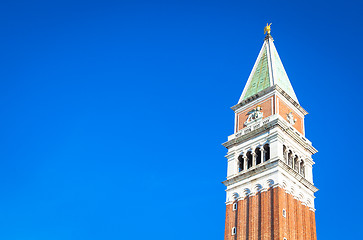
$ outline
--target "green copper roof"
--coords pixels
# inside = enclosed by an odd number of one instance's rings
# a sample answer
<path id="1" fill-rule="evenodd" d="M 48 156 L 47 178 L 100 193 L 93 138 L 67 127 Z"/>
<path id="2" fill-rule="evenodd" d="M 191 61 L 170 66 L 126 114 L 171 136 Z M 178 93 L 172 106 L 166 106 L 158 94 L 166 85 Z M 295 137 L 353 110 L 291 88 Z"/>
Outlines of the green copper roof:
<path id="1" fill-rule="evenodd" d="M 258 93 L 259 92 L 269 87 L 270 87 L 270 80 L 268 68 L 267 52 L 266 45 L 263 50 L 261 58 L 260 58 L 254 73 L 249 84 L 245 95 L 244 96 L 243 100 Z"/>
<path id="2" fill-rule="evenodd" d="M 298 101 L 294 91 L 290 81 L 284 68 L 280 58 L 276 49 L 273 43 L 270 45 L 273 68 L 273 76 L 274 84 L 276 84 L 298 103 Z"/>
<path id="3" fill-rule="evenodd" d="M 273 85 L 277 85 L 289 95 L 293 99 L 298 102 L 297 98 L 287 75 L 280 58 L 274 45 L 273 41 L 271 37 L 267 37 L 265 40 L 259 55 L 246 85 L 239 102 L 248 98 L 269 87 Z"/>

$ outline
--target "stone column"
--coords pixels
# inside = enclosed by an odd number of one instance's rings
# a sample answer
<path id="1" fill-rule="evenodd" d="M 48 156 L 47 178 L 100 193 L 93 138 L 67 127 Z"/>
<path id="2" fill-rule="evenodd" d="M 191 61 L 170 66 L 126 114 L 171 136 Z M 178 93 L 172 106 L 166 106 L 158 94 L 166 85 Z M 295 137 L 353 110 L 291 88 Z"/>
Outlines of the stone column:
<path id="1" fill-rule="evenodd" d="M 238 166 L 235 162 L 239 160 L 235 157 L 235 153 L 236 152 L 232 151 L 231 152 L 230 151 L 226 157 L 228 160 L 227 177 L 231 176 L 238 173 Z"/>
<path id="2" fill-rule="evenodd" d="M 252 153 L 252 166 L 256 166 L 256 160 L 257 154 L 255 153 L 255 149 Z"/>
<path id="3" fill-rule="evenodd" d="M 266 158 L 265 153 L 267 152 L 265 151 L 263 146 L 260 147 L 261 155 L 261 163 L 265 162 Z"/>
<path id="4" fill-rule="evenodd" d="M 286 148 L 284 154 L 284 159 L 286 164 L 288 165 L 288 156 L 289 150 L 290 149 Z"/>
<path id="5" fill-rule="evenodd" d="M 296 157 L 295 153 L 292 153 L 292 169 L 295 170 L 295 157 Z"/>
<path id="6" fill-rule="evenodd" d="M 301 169 L 300 167 L 300 173 L 304 178 L 305 176 L 305 162 L 304 160 L 302 167 Z"/>
<path id="7" fill-rule="evenodd" d="M 291 151 L 291 155 L 289 157 L 288 161 L 288 165 L 293 169 L 294 169 L 294 155 L 295 157 L 294 152 Z M 289 162 L 291 162 L 291 166 L 289 163 Z"/>
<path id="8" fill-rule="evenodd" d="M 246 154 L 243 155 L 244 163 L 244 170 L 245 172 L 248 168 L 248 158 Z"/>
<path id="9" fill-rule="evenodd" d="M 299 158 L 297 162 L 298 166 L 297 170 L 300 175 L 301 175 L 301 168 L 300 170 L 301 159 Z"/>

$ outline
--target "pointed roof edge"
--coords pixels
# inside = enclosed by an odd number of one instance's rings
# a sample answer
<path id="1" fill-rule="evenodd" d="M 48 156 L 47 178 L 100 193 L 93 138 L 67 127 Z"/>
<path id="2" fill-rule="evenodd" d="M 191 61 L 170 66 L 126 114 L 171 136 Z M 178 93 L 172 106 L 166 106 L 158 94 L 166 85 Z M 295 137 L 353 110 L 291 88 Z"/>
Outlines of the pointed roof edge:
<path id="1" fill-rule="evenodd" d="M 279 87 L 283 89 L 293 100 L 299 103 L 293 88 L 285 70 L 273 41 L 272 35 L 267 34 L 264 40 L 264 42 L 256 60 L 248 79 L 243 91 L 239 99 L 238 103 L 242 102 L 244 99 L 249 86 L 263 55 L 265 49 L 266 49 L 268 65 L 268 70 L 270 82 L 270 87 L 274 85 L 279 85 Z"/>
<path id="2" fill-rule="evenodd" d="M 270 48 L 269 56 L 272 63 L 271 66 L 271 74 L 273 77 L 273 84 L 271 85 L 279 85 L 279 87 L 283 89 L 292 98 L 298 103 L 300 103 L 299 102 L 296 95 L 290 80 L 284 67 L 278 53 L 273 41 L 272 36 L 271 38 L 271 42 L 269 38 L 268 42 L 269 50 Z"/>
<path id="3" fill-rule="evenodd" d="M 243 101 L 244 96 L 245 96 L 249 85 L 260 61 L 263 55 L 264 49 L 267 48 L 267 43 L 265 40 L 264 42 L 256 60 L 253 67 L 243 91 L 238 102 L 239 104 L 242 100 Z M 270 75 L 270 85 L 271 87 L 272 80 Z"/>

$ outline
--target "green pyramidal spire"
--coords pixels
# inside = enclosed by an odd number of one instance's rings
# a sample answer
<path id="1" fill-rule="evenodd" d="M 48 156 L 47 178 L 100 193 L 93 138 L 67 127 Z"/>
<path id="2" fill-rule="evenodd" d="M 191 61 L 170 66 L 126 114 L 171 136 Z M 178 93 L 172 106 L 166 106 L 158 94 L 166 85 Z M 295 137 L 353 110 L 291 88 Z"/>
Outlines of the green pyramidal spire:
<path id="1" fill-rule="evenodd" d="M 273 85 L 277 85 L 284 91 L 294 100 L 298 103 L 297 98 L 283 65 L 275 47 L 273 40 L 269 32 L 266 37 L 261 50 L 256 61 L 239 101 L 240 102 L 244 100 Z"/>

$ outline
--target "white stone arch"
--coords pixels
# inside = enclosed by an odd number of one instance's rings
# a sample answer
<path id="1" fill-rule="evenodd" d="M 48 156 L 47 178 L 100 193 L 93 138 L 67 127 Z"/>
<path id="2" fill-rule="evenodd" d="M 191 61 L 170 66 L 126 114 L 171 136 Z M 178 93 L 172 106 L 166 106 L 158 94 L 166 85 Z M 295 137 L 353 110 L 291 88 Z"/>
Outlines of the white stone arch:
<path id="1" fill-rule="evenodd" d="M 302 202 L 304 202 L 304 195 L 300 192 L 298 195 L 298 199 Z"/>
<path id="2" fill-rule="evenodd" d="M 253 153 L 252 152 L 254 151 L 254 147 L 251 147 L 251 146 L 247 148 L 242 151 L 245 152 L 247 154 L 249 152 Z"/>
<path id="3" fill-rule="evenodd" d="M 284 180 L 283 180 L 281 184 L 282 188 L 286 190 L 287 190 L 288 186 L 287 182 Z"/>
<path id="4" fill-rule="evenodd" d="M 294 187 L 291 187 L 290 190 L 290 194 L 293 195 L 294 195 L 295 191 Z"/>
<path id="5" fill-rule="evenodd" d="M 275 182 L 274 181 L 273 179 L 268 179 L 266 182 L 266 188 L 269 188 L 273 186 Z"/>
<path id="6" fill-rule="evenodd" d="M 247 196 L 251 193 L 250 189 L 249 188 L 245 188 L 243 191 L 244 195 Z"/>
<path id="7" fill-rule="evenodd" d="M 245 166 L 245 159 L 244 152 L 242 151 L 238 154 L 237 155 L 236 161 L 237 165 L 237 169 L 239 173 L 240 172 L 246 170 L 244 164 Z"/>
<path id="8" fill-rule="evenodd" d="M 257 184 L 254 186 L 254 190 L 256 193 L 261 191 L 263 188 L 261 184 Z"/>

